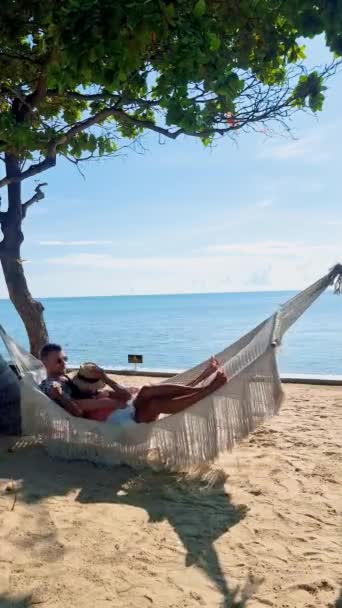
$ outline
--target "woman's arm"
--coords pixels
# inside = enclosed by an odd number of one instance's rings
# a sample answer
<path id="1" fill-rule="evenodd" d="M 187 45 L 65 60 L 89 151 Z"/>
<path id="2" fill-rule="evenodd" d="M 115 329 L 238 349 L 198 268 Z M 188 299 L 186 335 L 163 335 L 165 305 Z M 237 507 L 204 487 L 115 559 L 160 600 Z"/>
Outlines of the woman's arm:
<path id="1" fill-rule="evenodd" d="M 131 399 L 132 395 L 124 386 L 120 385 L 109 377 L 102 368 L 98 367 L 100 378 L 104 383 L 112 389 L 113 393 L 113 398 L 121 401 L 126 402 Z"/>
<path id="2" fill-rule="evenodd" d="M 126 406 L 126 404 L 123 405 L 121 401 L 121 404 L 117 399 L 113 399 L 104 397 L 102 397 L 95 399 L 90 399 L 74 400 L 74 403 L 78 405 L 83 413 L 86 413 L 103 409 L 107 409 L 113 411 L 120 409 L 124 409 Z"/>

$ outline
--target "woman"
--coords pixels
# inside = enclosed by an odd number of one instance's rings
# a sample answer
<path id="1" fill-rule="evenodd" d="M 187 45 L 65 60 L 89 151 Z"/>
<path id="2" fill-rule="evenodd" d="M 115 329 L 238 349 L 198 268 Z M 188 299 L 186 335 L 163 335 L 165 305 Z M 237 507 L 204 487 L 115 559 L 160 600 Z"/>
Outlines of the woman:
<path id="1" fill-rule="evenodd" d="M 148 423 L 157 420 L 161 414 L 169 415 L 181 412 L 204 398 L 225 384 L 227 380 L 225 373 L 219 369 L 217 360 L 212 357 L 207 368 L 193 381 L 189 385 L 166 383 L 151 385 L 146 385 L 139 389 L 135 388 L 128 391 L 116 383 L 99 367 L 93 363 L 87 363 L 81 366 L 77 373 L 71 380 L 72 388 L 71 397 L 81 409 L 84 417 L 91 419 L 121 424 L 132 423 Z M 196 386 L 211 376 L 213 376 L 210 382 L 201 386 Z"/>

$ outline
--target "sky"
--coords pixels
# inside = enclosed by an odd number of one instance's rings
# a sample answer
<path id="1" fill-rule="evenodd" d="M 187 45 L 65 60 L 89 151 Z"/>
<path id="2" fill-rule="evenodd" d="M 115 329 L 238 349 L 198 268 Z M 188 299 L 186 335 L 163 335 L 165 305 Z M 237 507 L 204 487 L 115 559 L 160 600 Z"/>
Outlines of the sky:
<path id="1" fill-rule="evenodd" d="M 144 151 L 129 151 L 123 156 L 83 165 L 84 179 L 70 163 L 59 160 L 56 168 L 39 176 L 39 180 L 48 182 L 45 199 L 30 209 L 24 223 L 25 240 L 22 251 L 29 286 L 35 297 L 62 297 L 133 294 L 288 290 L 301 288 L 326 272 L 335 263 L 342 260 L 341 148 L 342 134 L 341 100 L 342 96 L 342 72 L 329 81 L 324 111 L 316 118 L 299 112 L 291 122 L 291 136 L 280 130 L 270 139 L 263 132 L 239 135 L 236 143 L 225 137 L 209 150 L 199 142 L 185 137 L 175 142 L 160 142 L 155 135 L 147 135 L 143 141 Z M 309 56 L 313 64 L 329 60 L 321 39 L 310 43 Z M 24 184 L 24 200 L 32 195 L 36 182 L 28 179 Z M 0 297 L 7 297 L 6 285 L 0 276 Z"/>

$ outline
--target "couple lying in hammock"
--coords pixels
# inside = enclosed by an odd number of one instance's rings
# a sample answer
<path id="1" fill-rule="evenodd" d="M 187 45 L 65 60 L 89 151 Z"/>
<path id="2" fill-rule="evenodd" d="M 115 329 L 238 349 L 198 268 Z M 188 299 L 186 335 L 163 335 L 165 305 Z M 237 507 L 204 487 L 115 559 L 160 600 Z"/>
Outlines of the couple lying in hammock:
<path id="1" fill-rule="evenodd" d="M 100 421 L 122 424 L 131 423 L 149 423 L 155 421 L 162 414 L 168 415 L 180 412 L 188 408 L 212 393 L 227 382 L 226 374 L 219 368 L 219 364 L 215 358 L 211 359 L 206 369 L 193 381 L 187 385 L 167 383 L 152 385 L 146 385 L 140 388 L 127 388 L 118 384 L 108 377 L 104 371 L 94 363 L 87 363 L 81 366 L 76 374 L 71 378 L 66 375 L 66 364 L 67 358 L 59 345 L 53 344 L 46 344 L 41 351 L 41 359 L 47 371 L 47 378 L 41 384 L 42 391 L 72 415 Z M 212 376 L 206 385 L 196 386 Z"/>

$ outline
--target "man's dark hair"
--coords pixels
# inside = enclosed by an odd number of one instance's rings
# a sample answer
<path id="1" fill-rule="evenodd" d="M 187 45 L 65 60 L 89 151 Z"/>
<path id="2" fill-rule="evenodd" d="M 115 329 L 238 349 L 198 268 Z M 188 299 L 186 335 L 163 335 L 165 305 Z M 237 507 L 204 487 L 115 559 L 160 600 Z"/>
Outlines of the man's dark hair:
<path id="1" fill-rule="evenodd" d="M 54 343 L 46 343 L 42 348 L 40 352 L 40 357 L 42 360 L 47 357 L 50 353 L 55 352 L 61 352 L 63 348 L 59 345 Z"/>

